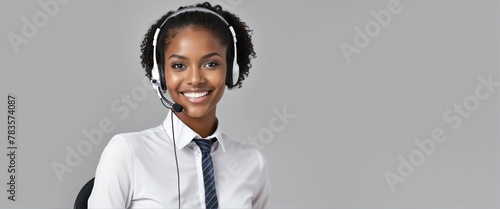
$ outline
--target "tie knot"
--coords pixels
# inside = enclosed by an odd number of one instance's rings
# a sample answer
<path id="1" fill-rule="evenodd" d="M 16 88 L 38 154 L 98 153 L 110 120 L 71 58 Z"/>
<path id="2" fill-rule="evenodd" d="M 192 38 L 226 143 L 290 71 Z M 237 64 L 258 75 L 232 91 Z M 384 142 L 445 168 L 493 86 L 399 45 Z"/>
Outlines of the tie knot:
<path id="1" fill-rule="evenodd" d="M 211 151 L 211 147 L 214 142 L 218 140 L 215 138 L 211 138 L 213 139 L 193 139 L 198 146 L 199 146 L 202 153 L 210 153 Z"/>

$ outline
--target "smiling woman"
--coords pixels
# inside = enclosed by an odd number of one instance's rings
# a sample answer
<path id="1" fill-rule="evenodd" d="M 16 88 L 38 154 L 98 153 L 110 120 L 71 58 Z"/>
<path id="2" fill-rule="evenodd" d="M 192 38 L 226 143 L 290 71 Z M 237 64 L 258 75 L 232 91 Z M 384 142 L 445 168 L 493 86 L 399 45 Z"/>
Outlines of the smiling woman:
<path id="1" fill-rule="evenodd" d="M 255 57 L 249 29 L 237 16 L 224 10 L 219 6 L 212 6 L 208 3 L 187 7 L 182 7 L 175 11 L 170 11 L 151 26 L 142 43 L 142 64 L 162 102 L 169 109 L 165 121 L 160 126 L 139 132 L 119 134 L 113 137 L 104 150 L 97 168 L 94 187 L 88 203 L 90 208 L 267 208 L 269 189 L 267 167 L 264 157 L 256 148 L 238 142 L 224 134 L 216 116 L 216 108 L 224 93 L 226 86 L 230 89 L 240 87 L 251 66 L 250 59 Z M 169 101 L 162 95 L 167 92 L 174 102 Z"/>

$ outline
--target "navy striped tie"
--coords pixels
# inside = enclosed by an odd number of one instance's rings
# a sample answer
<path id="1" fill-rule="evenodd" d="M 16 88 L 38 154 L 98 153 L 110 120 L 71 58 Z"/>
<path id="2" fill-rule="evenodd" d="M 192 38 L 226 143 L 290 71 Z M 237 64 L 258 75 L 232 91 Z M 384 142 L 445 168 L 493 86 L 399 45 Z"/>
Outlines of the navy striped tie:
<path id="1" fill-rule="evenodd" d="M 194 139 L 195 143 L 199 146 L 202 153 L 202 165 L 204 181 L 205 193 L 205 203 L 207 209 L 218 209 L 218 203 L 216 191 L 215 180 L 214 170 L 210 153 L 212 144 L 218 139 L 214 138 L 210 140 L 202 139 Z"/>

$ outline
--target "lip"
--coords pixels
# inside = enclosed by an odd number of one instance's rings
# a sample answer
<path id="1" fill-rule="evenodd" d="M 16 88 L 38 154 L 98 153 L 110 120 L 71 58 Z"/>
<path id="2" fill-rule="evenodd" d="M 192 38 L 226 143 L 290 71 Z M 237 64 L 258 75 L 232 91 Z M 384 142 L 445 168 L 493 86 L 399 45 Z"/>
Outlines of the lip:
<path id="1" fill-rule="evenodd" d="M 180 92 L 185 99 L 189 102 L 193 104 L 198 104 L 202 103 L 207 100 L 208 96 L 213 92 L 210 90 L 203 90 L 199 89 L 201 90 L 191 90 Z"/>

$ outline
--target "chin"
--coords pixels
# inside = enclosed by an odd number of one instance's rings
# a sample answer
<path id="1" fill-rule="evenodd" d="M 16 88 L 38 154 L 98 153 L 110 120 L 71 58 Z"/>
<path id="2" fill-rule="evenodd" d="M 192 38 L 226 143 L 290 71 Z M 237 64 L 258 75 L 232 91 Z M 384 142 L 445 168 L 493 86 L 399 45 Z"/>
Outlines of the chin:
<path id="1" fill-rule="evenodd" d="M 185 109 L 183 113 L 187 116 L 191 117 L 192 118 L 201 118 L 205 116 L 210 115 L 212 112 L 215 113 L 215 108 L 214 108 L 210 110 L 208 108 L 196 107 L 191 107 L 187 106 L 189 107 L 185 107 Z"/>

